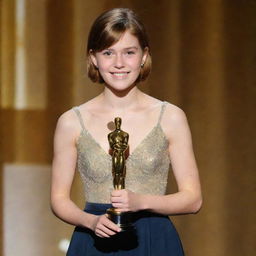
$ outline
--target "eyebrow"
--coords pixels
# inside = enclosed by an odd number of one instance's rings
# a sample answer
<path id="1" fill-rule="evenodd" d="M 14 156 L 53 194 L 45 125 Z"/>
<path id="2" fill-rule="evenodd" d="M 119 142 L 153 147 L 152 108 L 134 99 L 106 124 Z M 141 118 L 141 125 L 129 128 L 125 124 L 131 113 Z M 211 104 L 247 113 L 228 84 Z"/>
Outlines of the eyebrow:
<path id="1" fill-rule="evenodd" d="M 124 50 L 128 50 L 133 49 L 138 50 L 138 47 L 134 46 L 132 46 L 124 48 Z M 107 50 L 113 50 L 115 49 L 109 48 L 104 49 Z"/>
<path id="2" fill-rule="evenodd" d="M 134 46 L 129 47 L 125 48 L 125 50 L 134 49 L 136 49 L 137 51 L 138 47 Z"/>

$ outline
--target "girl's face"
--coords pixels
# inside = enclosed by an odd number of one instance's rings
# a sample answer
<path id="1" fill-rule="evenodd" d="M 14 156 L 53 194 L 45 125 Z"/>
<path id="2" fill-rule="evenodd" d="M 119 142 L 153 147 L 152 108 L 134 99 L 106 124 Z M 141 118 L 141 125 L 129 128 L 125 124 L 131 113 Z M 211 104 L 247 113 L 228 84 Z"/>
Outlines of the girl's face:
<path id="1" fill-rule="evenodd" d="M 124 90 L 132 86 L 140 74 L 141 66 L 145 63 L 147 55 L 147 49 L 142 50 L 137 38 L 128 31 L 126 31 L 122 36 L 118 42 L 108 48 L 94 54 L 91 54 L 91 58 L 94 64 L 98 69 L 103 79 L 108 86 L 115 90 L 120 91 Z"/>

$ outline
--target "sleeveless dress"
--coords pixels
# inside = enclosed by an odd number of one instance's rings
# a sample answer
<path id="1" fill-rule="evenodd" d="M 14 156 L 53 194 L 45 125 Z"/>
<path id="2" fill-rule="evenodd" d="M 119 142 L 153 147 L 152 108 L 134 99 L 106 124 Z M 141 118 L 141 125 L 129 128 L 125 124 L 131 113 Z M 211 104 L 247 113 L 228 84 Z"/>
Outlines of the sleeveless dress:
<path id="1" fill-rule="evenodd" d="M 154 213 L 147 211 L 132 212 L 133 225 L 133 229 L 123 232 L 118 233 L 110 238 L 101 238 L 97 236 L 89 229 L 81 227 L 76 227 L 72 236 L 68 251 L 66 256 L 99 256 L 103 255 L 116 256 L 180 256 L 184 255 L 182 245 L 177 232 L 174 226 L 168 216 Z M 126 173 L 125 184 L 126 188 L 136 193 L 159 195 L 164 195 L 166 191 L 168 173 L 170 162 L 168 149 L 169 143 L 162 129 L 160 122 L 167 102 L 162 102 L 157 123 L 147 135 L 128 157 L 126 160 Z M 81 133 L 77 141 L 77 167 L 82 179 L 85 191 L 86 205 L 84 211 L 92 214 L 99 215 L 105 214 L 107 209 L 113 207 L 110 203 L 110 193 L 113 189 L 112 164 L 112 158 L 97 142 L 85 127 L 81 114 L 78 107 L 74 107 L 73 109 L 77 115 L 82 128 Z"/>

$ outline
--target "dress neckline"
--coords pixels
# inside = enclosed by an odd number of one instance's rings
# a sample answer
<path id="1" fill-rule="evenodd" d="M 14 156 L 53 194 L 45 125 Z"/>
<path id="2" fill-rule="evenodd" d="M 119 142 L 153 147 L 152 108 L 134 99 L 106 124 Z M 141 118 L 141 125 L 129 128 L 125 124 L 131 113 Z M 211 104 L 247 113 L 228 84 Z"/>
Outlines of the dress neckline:
<path id="1" fill-rule="evenodd" d="M 161 126 L 160 123 L 157 123 L 147 134 L 147 135 L 143 137 L 143 138 L 139 143 L 133 150 L 129 155 L 126 160 L 127 161 L 136 155 L 136 152 L 145 145 L 146 142 L 154 132 L 158 129 L 161 131 L 165 140 L 168 141 L 168 140 L 164 132 L 163 131 Z M 80 142 L 81 136 L 82 138 L 84 134 L 87 134 L 91 140 L 99 149 L 109 160 L 112 160 L 112 158 L 110 154 L 105 151 L 105 150 L 100 144 L 85 127 L 81 132 L 77 140 L 77 144 L 76 142 L 77 146 Z"/>
<path id="2" fill-rule="evenodd" d="M 165 109 L 166 103 L 167 102 L 163 101 L 162 100 L 161 107 L 157 123 L 151 129 L 134 148 L 132 152 L 129 155 L 126 160 L 127 161 L 134 156 L 139 149 L 143 146 L 150 136 L 152 136 L 152 133 L 158 129 L 160 129 L 160 131 L 162 134 L 165 140 L 168 141 L 168 140 L 161 126 L 161 121 L 163 113 Z M 73 107 L 74 111 L 77 113 L 82 129 L 80 135 L 79 135 L 77 140 L 76 145 L 78 145 L 81 137 L 85 134 L 89 135 L 88 136 L 104 155 L 110 160 L 112 159 L 111 155 L 107 152 L 106 151 L 85 126 L 83 120 L 82 116 L 80 112 L 79 107 Z"/>

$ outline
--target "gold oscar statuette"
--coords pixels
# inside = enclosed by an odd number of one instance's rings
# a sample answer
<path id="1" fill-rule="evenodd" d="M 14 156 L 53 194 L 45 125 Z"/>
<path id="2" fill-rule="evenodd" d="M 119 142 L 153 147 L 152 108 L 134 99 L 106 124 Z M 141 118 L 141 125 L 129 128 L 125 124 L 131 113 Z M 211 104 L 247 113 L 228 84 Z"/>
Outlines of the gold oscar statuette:
<path id="1" fill-rule="evenodd" d="M 108 134 L 108 139 L 110 147 L 112 154 L 112 165 L 113 185 L 115 190 L 120 190 L 125 188 L 125 177 L 126 173 L 125 156 L 125 151 L 127 150 L 128 146 L 129 134 L 121 130 L 121 123 L 122 121 L 120 117 L 116 117 L 114 121 L 115 123 L 115 130 Z M 115 208 L 108 208 L 107 211 L 108 218 L 115 223 L 124 231 L 132 227 L 131 216 L 131 212 L 122 212 Z"/>

